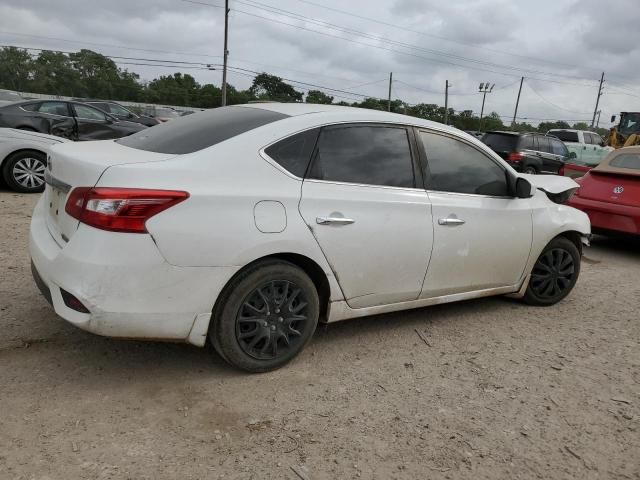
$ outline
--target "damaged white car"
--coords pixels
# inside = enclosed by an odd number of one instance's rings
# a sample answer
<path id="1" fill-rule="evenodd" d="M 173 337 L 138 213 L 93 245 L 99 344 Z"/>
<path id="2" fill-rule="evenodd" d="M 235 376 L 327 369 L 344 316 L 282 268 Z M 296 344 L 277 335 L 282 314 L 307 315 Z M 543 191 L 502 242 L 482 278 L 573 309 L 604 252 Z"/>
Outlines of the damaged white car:
<path id="1" fill-rule="evenodd" d="M 580 271 L 581 249 L 591 232 L 587 215 L 560 203 L 578 185 L 569 178 L 520 175 L 478 140 L 451 127 L 411 117 L 371 110 L 308 104 L 257 104 L 219 108 L 184 117 L 115 141 L 63 144 L 52 147 L 46 175 L 47 188 L 33 214 L 30 241 L 34 278 L 57 313 L 80 328 L 106 336 L 184 341 L 202 347 L 208 338 L 221 356 L 234 366 L 256 373 L 282 366 L 300 352 L 312 336 L 318 321 L 328 322 L 485 296 L 512 294 L 533 305 L 551 305 L 563 299 L 575 285 Z"/>

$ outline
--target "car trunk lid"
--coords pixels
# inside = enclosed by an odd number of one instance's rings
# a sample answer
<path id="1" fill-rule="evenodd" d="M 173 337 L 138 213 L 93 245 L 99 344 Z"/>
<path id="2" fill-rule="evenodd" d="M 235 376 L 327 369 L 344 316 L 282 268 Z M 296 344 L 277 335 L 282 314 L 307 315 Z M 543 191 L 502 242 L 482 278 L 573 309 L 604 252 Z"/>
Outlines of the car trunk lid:
<path id="1" fill-rule="evenodd" d="M 640 205 L 640 175 L 628 174 L 592 169 L 582 180 L 578 195 L 583 198 L 622 205 L 635 206 Z"/>
<path id="2" fill-rule="evenodd" d="M 78 220 L 65 213 L 65 205 L 70 192 L 76 187 L 91 187 L 95 186 L 102 174 L 110 167 L 117 165 L 165 160 L 176 155 L 150 152 L 130 148 L 119 144 L 111 140 L 96 142 L 66 143 L 53 146 L 48 157 L 46 176 L 47 185 L 44 194 L 48 208 L 47 225 L 51 235 L 61 247 L 70 240 L 78 226 Z"/>

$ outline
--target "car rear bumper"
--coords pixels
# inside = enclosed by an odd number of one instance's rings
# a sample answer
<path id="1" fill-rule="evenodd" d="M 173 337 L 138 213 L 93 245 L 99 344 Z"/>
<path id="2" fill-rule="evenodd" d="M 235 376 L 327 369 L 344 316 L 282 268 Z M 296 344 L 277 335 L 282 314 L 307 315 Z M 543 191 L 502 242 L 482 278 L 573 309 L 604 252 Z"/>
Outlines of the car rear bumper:
<path id="1" fill-rule="evenodd" d="M 591 222 L 592 228 L 634 234 L 640 234 L 640 207 L 628 206 L 581 198 L 574 195 L 569 201 L 569 205 L 583 211 L 588 215 Z"/>
<path id="2" fill-rule="evenodd" d="M 115 337 L 184 341 L 200 346 L 204 345 L 212 307 L 219 293 L 238 268 L 234 267 L 179 267 L 168 264 L 161 255 L 150 235 L 106 232 L 81 224 L 68 243 L 61 247 L 55 242 L 46 225 L 47 207 L 41 198 L 36 207 L 32 217 L 30 236 L 30 248 L 33 275 L 36 283 L 57 314 L 77 327 L 96 334 Z M 68 292 L 82 303 L 90 313 L 85 313 L 70 307 L 63 297 L 63 292 Z"/>

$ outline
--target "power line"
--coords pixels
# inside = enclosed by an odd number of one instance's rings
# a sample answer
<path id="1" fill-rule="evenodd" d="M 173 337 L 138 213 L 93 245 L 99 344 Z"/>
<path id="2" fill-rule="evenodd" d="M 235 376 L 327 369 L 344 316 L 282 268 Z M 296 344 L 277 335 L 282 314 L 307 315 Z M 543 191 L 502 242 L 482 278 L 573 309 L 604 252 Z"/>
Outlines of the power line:
<path id="1" fill-rule="evenodd" d="M 580 112 L 567 109 L 556 104 L 547 99 L 534 89 L 532 85 L 528 82 L 529 78 L 525 78 L 525 82 L 534 93 L 540 98 L 547 103 L 553 106 L 558 109 L 569 112 L 570 113 L 584 114 L 589 115 L 589 113 L 587 112 Z"/>
<path id="2" fill-rule="evenodd" d="M 504 51 L 493 49 L 486 47 L 481 47 L 472 43 L 426 33 L 406 27 L 350 12 L 321 4 L 308 0 L 297 0 L 297 1 L 342 14 L 401 30 L 404 32 L 411 32 L 423 36 L 451 42 L 474 48 L 516 57 L 538 61 L 538 62 L 574 68 L 581 68 L 581 66 L 564 63 L 551 61 L 547 59 Z"/>

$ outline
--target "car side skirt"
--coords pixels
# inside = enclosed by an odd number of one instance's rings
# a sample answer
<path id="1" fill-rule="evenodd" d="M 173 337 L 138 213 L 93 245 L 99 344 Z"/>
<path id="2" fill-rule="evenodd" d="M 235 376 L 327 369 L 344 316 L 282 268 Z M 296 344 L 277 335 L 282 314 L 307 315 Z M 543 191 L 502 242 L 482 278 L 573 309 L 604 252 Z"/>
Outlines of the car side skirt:
<path id="1" fill-rule="evenodd" d="M 375 315 L 448 303 L 490 296 L 512 294 L 516 297 L 523 296 L 528 284 L 529 274 L 524 280 L 515 285 L 454 294 L 391 304 L 376 306 L 354 309 L 349 307 L 346 301 L 338 301 L 330 303 L 326 322 L 330 323 L 353 318 Z"/>

